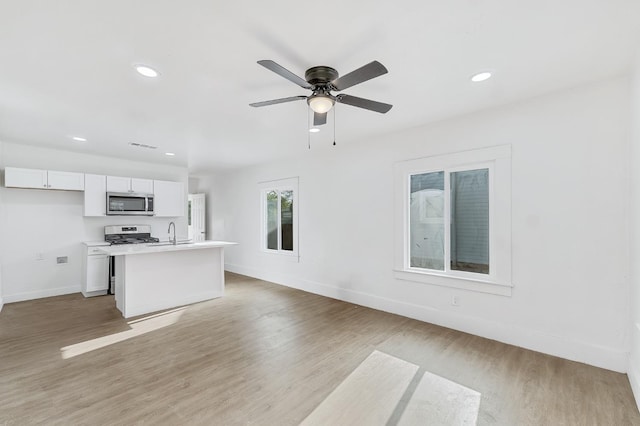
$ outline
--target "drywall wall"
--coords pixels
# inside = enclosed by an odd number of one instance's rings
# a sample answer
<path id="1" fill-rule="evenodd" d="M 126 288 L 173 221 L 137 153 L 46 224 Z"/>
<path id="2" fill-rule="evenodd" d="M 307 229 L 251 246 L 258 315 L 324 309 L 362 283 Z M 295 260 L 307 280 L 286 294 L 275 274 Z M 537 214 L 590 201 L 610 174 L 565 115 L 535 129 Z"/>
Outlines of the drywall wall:
<path id="1" fill-rule="evenodd" d="M 631 118 L 632 128 L 629 160 L 630 170 L 630 259 L 631 311 L 631 320 L 629 324 L 631 339 L 631 351 L 629 359 L 628 374 L 637 402 L 640 408 L 640 264 L 638 260 L 640 256 L 640 134 L 640 52 L 638 53 L 633 75 L 631 95 Z"/>
<path id="2" fill-rule="evenodd" d="M 314 145 L 304 156 L 201 179 L 200 190 L 208 188 L 212 236 L 240 243 L 227 250 L 225 259 L 228 270 L 438 324 L 531 349 L 618 371 L 626 371 L 629 347 L 628 222 L 628 182 L 629 80 L 619 78 L 404 131 L 349 144 L 339 145 Z M 394 187 L 392 170 L 395 162 L 504 144 L 512 145 L 512 206 L 513 296 L 507 297 L 397 280 L 393 276 Z M 259 251 L 260 213 L 258 182 L 299 176 L 299 263 Z M 458 296 L 459 306 L 450 304 L 453 296 Z M 401 105 L 390 112 L 401 113 Z M 306 135 L 301 135 L 301 143 L 306 143 Z M 374 115 L 370 119 L 385 119 Z"/>
<path id="3" fill-rule="evenodd" d="M 199 178 L 190 176 L 188 180 L 188 192 L 192 194 L 197 193 L 198 193 L 199 189 Z"/>
<path id="4" fill-rule="evenodd" d="M 2 294 L 3 293 L 2 288 L 2 265 L 0 262 L 0 310 L 1 312 L 4 305 L 4 300 Z M 1 263 L 1 258 L 0 261 Z"/>
<path id="5" fill-rule="evenodd" d="M 0 221 L 3 225 L 0 243 L 0 258 L 2 262 L 2 277 L 4 303 L 76 292 L 80 291 L 82 272 L 83 241 L 101 241 L 104 237 L 104 226 L 114 224 L 146 224 L 152 226 L 152 235 L 166 239 L 168 224 L 173 218 L 127 217 L 83 217 L 83 192 L 6 188 L 2 186 L 0 192 L 2 207 L 0 211 Z M 11 143 L 4 141 L 1 169 L 7 166 L 69 171 L 164 180 L 181 181 L 187 186 L 188 173 L 186 168 L 152 164 Z M 187 218 L 175 218 L 177 236 L 187 238 Z M 68 256 L 68 264 L 56 264 L 57 256 Z M 43 260 L 37 260 L 40 253 Z"/>
<path id="6" fill-rule="evenodd" d="M 2 310 L 4 303 L 3 293 L 2 276 L 2 254 L 0 250 L 0 311 Z M 0 219 L 0 247 L 4 236 L 3 226 L 4 228 L 4 222 Z M 3 161 L 3 144 L 0 140 L 0 165 Z M 2 198 L 2 194 L 0 191 L 0 216 L 1 218 L 3 207 Z"/>

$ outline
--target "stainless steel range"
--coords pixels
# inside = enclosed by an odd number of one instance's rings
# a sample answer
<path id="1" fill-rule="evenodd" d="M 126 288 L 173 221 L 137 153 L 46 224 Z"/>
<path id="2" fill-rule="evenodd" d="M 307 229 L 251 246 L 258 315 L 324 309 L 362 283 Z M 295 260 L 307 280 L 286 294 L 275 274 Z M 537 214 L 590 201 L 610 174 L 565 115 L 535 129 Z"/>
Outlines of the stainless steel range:
<path id="1" fill-rule="evenodd" d="M 136 244 L 155 243 L 159 242 L 159 239 L 151 236 L 151 227 L 148 225 L 111 225 L 104 228 L 105 242 L 109 242 L 112 245 Z M 114 294 L 115 276 L 115 261 L 113 255 L 109 262 L 109 289 L 108 294 Z"/>
<path id="2" fill-rule="evenodd" d="M 151 237 L 151 227 L 148 225 L 128 225 L 120 226 L 113 225 L 109 226 L 105 226 L 105 241 L 110 243 L 111 245 L 130 244 L 152 243 L 159 242 L 159 238 Z"/>

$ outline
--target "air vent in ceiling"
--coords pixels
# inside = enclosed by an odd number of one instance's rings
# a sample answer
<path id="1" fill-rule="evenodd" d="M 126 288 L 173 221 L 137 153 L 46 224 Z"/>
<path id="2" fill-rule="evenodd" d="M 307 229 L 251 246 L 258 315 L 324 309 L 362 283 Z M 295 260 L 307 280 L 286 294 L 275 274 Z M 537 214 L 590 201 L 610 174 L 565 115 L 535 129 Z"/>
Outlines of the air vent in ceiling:
<path id="1" fill-rule="evenodd" d="M 143 144 L 135 142 L 130 142 L 129 145 L 140 148 L 152 149 L 156 149 L 159 147 L 146 144 Z"/>

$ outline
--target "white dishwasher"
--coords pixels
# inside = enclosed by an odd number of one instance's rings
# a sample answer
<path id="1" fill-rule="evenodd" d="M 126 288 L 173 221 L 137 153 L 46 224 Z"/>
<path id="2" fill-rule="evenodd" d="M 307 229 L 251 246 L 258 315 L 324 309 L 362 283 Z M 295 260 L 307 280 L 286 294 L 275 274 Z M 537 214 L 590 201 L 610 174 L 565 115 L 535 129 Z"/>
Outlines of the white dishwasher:
<path id="1" fill-rule="evenodd" d="M 83 271 L 82 294 L 86 297 L 105 295 L 108 293 L 110 281 L 109 272 L 109 256 L 99 251 L 100 247 L 109 246 L 108 242 L 100 241 L 102 242 L 85 242 L 84 244 Z"/>

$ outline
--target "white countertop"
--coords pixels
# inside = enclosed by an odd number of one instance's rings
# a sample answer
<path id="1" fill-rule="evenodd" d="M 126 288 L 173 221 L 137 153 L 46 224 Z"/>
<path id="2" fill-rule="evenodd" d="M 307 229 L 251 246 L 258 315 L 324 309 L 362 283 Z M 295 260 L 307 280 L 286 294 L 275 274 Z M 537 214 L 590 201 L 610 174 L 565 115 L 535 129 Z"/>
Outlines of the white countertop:
<path id="1" fill-rule="evenodd" d="M 104 247 L 97 249 L 105 254 L 112 256 L 125 255 L 144 254 L 173 251 L 194 250 L 229 246 L 238 244 L 234 242 L 218 241 L 202 241 L 204 242 L 186 243 L 179 243 L 175 245 L 166 242 L 149 244 L 116 245 Z"/>
<path id="2" fill-rule="evenodd" d="M 89 247 L 108 246 L 110 245 L 110 243 L 105 241 L 91 241 L 87 242 L 84 242 L 85 245 Z"/>

